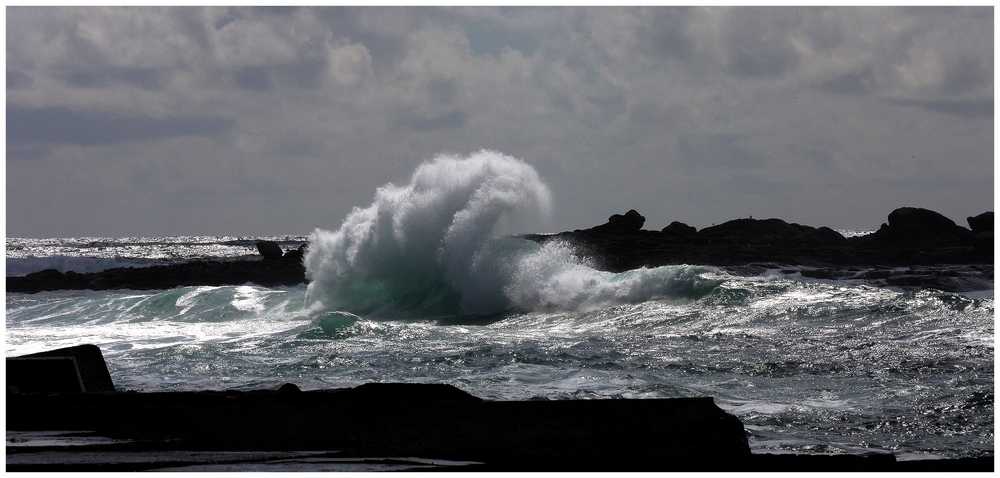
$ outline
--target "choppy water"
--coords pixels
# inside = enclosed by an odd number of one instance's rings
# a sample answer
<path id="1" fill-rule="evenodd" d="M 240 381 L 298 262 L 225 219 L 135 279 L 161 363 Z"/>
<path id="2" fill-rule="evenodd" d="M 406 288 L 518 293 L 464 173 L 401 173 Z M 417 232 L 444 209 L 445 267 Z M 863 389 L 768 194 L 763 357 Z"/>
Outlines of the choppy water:
<path id="1" fill-rule="evenodd" d="M 546 209 L 549 199 L 545 185 L 528 165 L 500 155 L 484 152 L 470 158 L 442 158 L 421 167 L 407 185 L 381 187 L 370 207 L 356 209 L 337 230 L 277 238 L 290 248 L 307 239 L 309 287 L 265 288 L 251 284 L 222 287 L 185 287 L 160 291 L 71 291 L 6 295 L 6 354 L 10 356 L 90 342 L 102 347 L 117 388 L 142 391 L 275 388 L 289 381 L 305 389 L 342 387 L 377 381 L 449 383 L 487 400 L 708 397 L 743 420 L 755 451 L 817 453 L 891 451 L 900 459 L 977 456 L 993 454 L 994 297 L 992 289 L 959 293 L 891 290 L 852 282 L 812 280 L 776 272 L 754 277 L 735 276 L 716 268 L 696 265 L 660 267 L 613 274 L 594 270 L 560 244 L 539 245 L 490 233 L 501 216 Z M 95 268 L 117 264 L 253 256 L 255 238 L 171 238 L 7 239 L 8 276 L 60 263 Z"/>

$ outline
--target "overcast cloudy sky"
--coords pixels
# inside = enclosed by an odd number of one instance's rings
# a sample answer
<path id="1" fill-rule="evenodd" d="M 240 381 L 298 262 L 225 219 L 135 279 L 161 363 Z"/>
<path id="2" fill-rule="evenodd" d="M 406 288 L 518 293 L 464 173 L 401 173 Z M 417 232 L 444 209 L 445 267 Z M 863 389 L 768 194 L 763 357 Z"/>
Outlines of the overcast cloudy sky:
<path id="1" fill-rule="evenodd" d="M 588 227 L 633 208 L 647 217 L 646 229 L 660 229 L 675 219 L 700 228 L 739 217 L 774 217 L 814 226 L 876 229 L 894 207 L 913 206 L 935 209 L 965 226 L 965 217 L 993 209 L 994 149 L 994 8 L 225 8 L 103 8 L 7 7 L 6 236 L 11 237 L 309 234 L 316 226 L 335 230 L 353 206 L 369 206 L 378 185 L 405 182 L 416 165 L 439 154 L 495 150 L 532 164 L 551 188 L 554 215 L 541 233 Z"/>

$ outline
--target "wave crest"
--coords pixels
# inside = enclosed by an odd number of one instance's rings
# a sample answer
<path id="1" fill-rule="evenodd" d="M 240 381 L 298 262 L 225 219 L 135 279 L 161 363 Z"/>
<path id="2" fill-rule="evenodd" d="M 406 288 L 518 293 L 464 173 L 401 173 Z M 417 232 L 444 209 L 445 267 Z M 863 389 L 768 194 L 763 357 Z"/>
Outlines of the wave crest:
<path id="1" fill-rule="evenodd" d="M 310 237 L 310 245 L 304 260 L 309 280 L 307 299 L 315 310 L 340 310 L 360 315 L 382 317 L 431 317 L 461 314 L 489 314 L 510 310 L 590 310 L 602 307 L 669 297 L 698 298 L 716 287 L 719 281 L 702 278 L 711 268 L 672 266 L 640 269 L 617 274 L 595 270 L 574 254 L 569 245 L 552 242 L 543 246 L 515 237 L 493 237 L 500 218 L 526 213 L 547 215 L 550 208 L 550 192 L 533 167 L 519 160 L 492 151 L 482 151 L 465 158 L 444 155 L 419 166 L 405 186 L 388 184 L 377 189 L 373 203 L 368 208 L 354 208 L 337 231 L 316 230 Z"/>
<path id="2" fill-rule="evenodd" d="M 498 222 L 503 215 L 531 212 L 547 215 L 551 208 L 550 192 L 533 167 L 517 159 L 491 151 L 481 151 L 468 157 L 440 156 L 419 166 L 406 185 L 397 186 L 390 183 L 378 188 L 373 202 L 368 208 L 354 208 L 337 231 L 316 230 L 310 237 L 310 246 L 305 258 L 306 273 L 311 282 L 307 291 L 310 302 L 326 309 L 336 308 L 362 314 L 384 311 L 386 307 L 401 308 L 424 315 L 482 312 L 483 307 L 472 298 L 464 300 L 461 291 L 490 278 L 479 275 L 483 270 L 482 253 Z"/>

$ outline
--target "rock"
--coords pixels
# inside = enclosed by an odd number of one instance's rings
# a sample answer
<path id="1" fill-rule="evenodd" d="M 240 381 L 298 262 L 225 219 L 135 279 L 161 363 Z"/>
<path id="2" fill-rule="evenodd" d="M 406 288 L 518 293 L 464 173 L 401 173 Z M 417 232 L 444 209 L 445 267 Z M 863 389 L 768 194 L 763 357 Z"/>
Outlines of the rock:
<path id="1" fill-rule="evenodd" d="M 971 242 L 973 238 L 971 231 L 956 224 L 950 219 L 936 212 L 922 208 L 904 207 L 892 211 L 888 217 L 888 224 L 884 224 L 872 235 L 875 242 L 885 244 L 914 243 L 933 241 L 937 242 L 962 244 Z"/>
<path id="2" fill-rule="evenodd" d="M 304 256 L 307 249 L 307 244 L 302 244 L 299 248 L 287 250 L 282 257 L 283 260 L 296 260 L 301 261 Z"/>
<path id="3" fill-rule="evenodd" d="M 729 221 L 718 225 L 705 228 L 698 232 L 699 237 L 715 240 L 722 240 L 730 242 L 762 243 L 775 242 L 785 242 L 799 238 L 805 233 L 814 232 L 815 228 L 792 223 L 788 223 L 780 219 L 766 219 L 762 220 L 743 218 Z"/>
<path id="4" fill-rule="evenodd" d="M 633 209 L 623 215 L 617 214 L 610 216 L 608 222 L 604 224 L 593 229 L 601 229 L 612 230 L 618 232 L 635 232 L 640 231 L 644 223 L 645 218 Z"/>
<path id="5" fill-rule="evenodd" d="M 992 210 L 975 216 L 971 216 L 967 218 L 967 221 L 971 230 L 975 233 L 986 232 L 993 232 L 993 223 L 994 223 Z"/>
<path id="6" fill-rule="evenodd" d="M 251 283 L 266 287 L 281 286 L 293 286 L 306 282 L 305 268 L 301 260 L 259 260 L 197 261 L 136 268 L 115 268 L 93 273 L 79 273 L 69 272 L 62 274 L 53 270 L 20 276 L 11 276 L 6 278 L 7 292 L 35 293 L 40 291 L 89 289 L 96 290 L 130 289 L 135 290 L 168 289 L 180 286 L 203 286 L 238 285 Z"/>
<path id="7" fill-rule="evenodd" d="M 719 408 L 711 397 L 529 401 L 486 401 L 444 384 L 411 384 L 366 384 L 353 389 L 286 393 L 276 391 L 174 392 L 98 394 L 9 395 L 7 401 L 7 425 L 10 430 L 74 431 L 121 439 L 161 449 L 270 451 L 275 450 L 337 450 L 337 457 L 424 457 L 485 463 L 507 462 L 524 467 L 536 463 L 572 465 L 577 469 L 600 466 L 633 467 L 636 460 L 665 466 L 684 467 L 751 458 L 746 429 L 739 419 Z"/>
<path id="8" fill-rule="evenodd" d="M 259 253 L 266 259 L 280 259 L 284 253 L 279 245 L 273 241 L 261 241 L 256 244 Z"/>
<path id="9" fill-rule="evenodd" d="M 296 385 L 292 383 L 286 383 L 277 389 L 278 392 L 287 393 L 302 393 L 301 389 Z"/>
<path id="10" fill-rule="evenodd" d="M 356 387 L 339 392 L 341 399 L 347 402 L 386 403 L 405 402 L 409 403 L 418 402 L 482 402 L 481 398 L 472 395 L 449 384 L 422 383 L 367 383 Z"/>
<path id="11" fill-rule="evenodd" d="M 675 234 L 681 236 L 692 236 L 697 233 L 697 229 L 694 227 L 678 221 L 673 221 L 667 226 L 662 229 L 662 232 L 670 233 Z"/>
<path id="12" fill-rule="evenodd" d="M 847 243 L 847 239 L 840 233 L 826 226 L 822 226 L 805 232 L 800 237 L 804 240 L 824 244 L 843 244 Z"/>
<path id="13" fill-rule="evenodd" d="M 9 358 L 6 362 L 7 372 L 7 390 L 19 393 L 54 393 L 67 392 L 90 393 L 107 393 L 115 391 L 111 377 L 100 349 L 95 345 L 89 344 Z"/>

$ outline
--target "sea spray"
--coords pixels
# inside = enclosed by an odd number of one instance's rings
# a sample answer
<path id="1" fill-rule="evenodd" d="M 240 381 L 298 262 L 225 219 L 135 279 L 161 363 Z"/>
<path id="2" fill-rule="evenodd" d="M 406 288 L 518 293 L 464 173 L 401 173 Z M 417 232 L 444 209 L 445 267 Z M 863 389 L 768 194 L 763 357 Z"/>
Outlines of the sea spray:
<path id="1" fill-rule="evenodd" d="M 720 278 L 710 276 L 719 272 L 713 268 L 682 265 L 639 269 L 618 273 L 597 270 L 578 257 L 572 247 L 565 243 L 551 241 L 536 251 L 519 258 L 515 273 L 504 289 L 506 297 L 519 309 L 541 311 L 588 311 L 615 305 L 630 304 L 659 299 L 696 299 L 707 295 L 724 281 Z"/>
<path id="2" fill-rule="evenodd" d="M 484 263 L 485 247 L 502 215 L 535 211 L 546 215 L 551 208 L 549 191 L 533 167 L 520 160 L 491 151 L 481 151 L 468 157 L 440 156 L 419 166 L 406 185 L 397 186 L 390 183 L 377 189 L 373 203 L 368 208 L 354 208 L 337 231 L 316 230 L 310 237 L 310 246 L 305 259 L 309 300 L 316 308 L 340 309 L 354 313 L 388 315 L 403 312 L 425 316 L 459 313 L 483 313 L 503 302 L 495 274 L 502 273 L 500 269 Z M 463 297 L 462 292 L 471 290 L 488 292 Z"/>
<path id="3" fill-rule="evenodd" d="M 674 266 L 640 269 L 619 274 L 595 270 L 567 244 L 553 241 L 543 246 L 515 237 L 493 237 L 494 229 L 504 215 L 535 210 L 546 212 L 550 209 L 548 189 L 531 165 L 499 153 L 483 151 L 466 158 L 442 156 L 419 166 L 406 186 L 388 184 L 378 189 L 373 204 L 365 209 L 355 208 L 336 232 L 316 230 L 310 238 L 310 247 L 305 259 L 309 300 L 316 311 L 340 310 L 371 317 L 394 318 L 421 318 L 462 314 L 489 314 L 510 310 L 584 310 L 667 297 L 696 298 L 708 293 L 721 281 L 701 277 L 716 270 L 704 267 Z"/>

